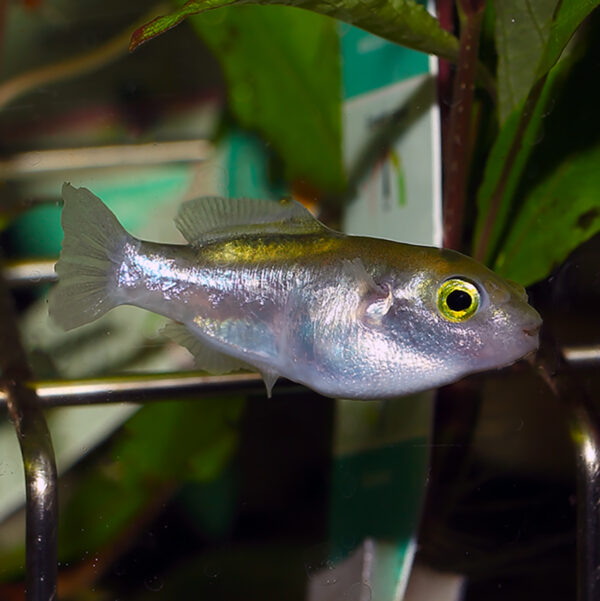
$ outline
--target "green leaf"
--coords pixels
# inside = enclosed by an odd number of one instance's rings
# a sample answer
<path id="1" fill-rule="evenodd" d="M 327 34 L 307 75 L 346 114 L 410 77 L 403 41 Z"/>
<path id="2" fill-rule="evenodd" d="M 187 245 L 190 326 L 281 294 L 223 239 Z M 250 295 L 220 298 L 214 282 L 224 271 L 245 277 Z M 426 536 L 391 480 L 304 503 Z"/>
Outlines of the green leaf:
<path id="1" fill-rule="evenodd" d="M 478 192 L 478 212 L 475 227 L 473 253 L 480 261 L 491 262 L 503 234 L 506 230 L 508 217 L 514 213 L 515 195 L 525 167 L 539 136 L 539 128 L 547 106 L 558 89 L 561 79 L 573 62 L 571 58 L 565 58 L 552 69 L 579 25 L 600 2 L 600 0 L 562 0 L 551 25 L 546 45 L 539 61 L 536 74 L 526 98 L 506 119 L 487 161 L 483 180 Z"/>
<path id="2" fill-rule="evenodd" d="M 541 122 L 545 115 L 547 105 L 551 102 L 566 74 L 566 65 L 540 84 L 541 90 L 535 88 L 533 106 L 524 109 L 525 101 L 509 116 L 496 139 L 486 163 L 483 180 L 478 190 L 477 203 L 478 208 L 473 247 L 473 255 L 479 260 L 490 263 L 506 226 L 509 215 L 513 205 L 513 200 L 525 167 L 536 144 L 539 140 L 538 135 Z M 494 216 L 494 202 L 497 209 Z"/>
<path id="3" fill-rule="evenodd" d="M 500 274 L 526 286 L 545 277 L 579 245 L 600 231 L 600 198 L 598 194 L 600 187 L 600 146 L 564 161 L 556 171 L 529 194 L 496 261 L 495 268 Z"/>
<path id="4" fill-rule="evenodd" d="M 349 22 L 405 46 L 455 59 L 459 43 L 415 0 L 376 0 L 324 3 L 314 0 L 194 0 L 138 29 L 132 36 L 131 49 L 176 25 L 191 15 L 205 13 L 193 20 L 194 27 L 222 64 L 228 84 L 230 105 L 237 120 L 245 127 L 261 134 L 282 157 L 288 180 L 301 180 L 324 192 L 340 192 L 345 184 L 341 153 L 341 79 L 337 30 L 334 21 L 320 17 L 325 15 Z M 307 9 L 303 11 L 289 10 L 289 6 Z"/>
<path id="5" fill-rule="evenodd" d="M 495 36 L 498 60 L 499 116 L 502 124 L 508 116 L 525 98 L 535 83 L 546 75 L 558 60 L 574 33 L 595 7 L 600 4 L 599 0 L 511 0 L 500 0 L 495 3 Z"/>
<path id="6" fill-rule="evenodd" d="M 359 27 L 391 41 L 413 49 L 455 60 L 458 54 L 458 42 L 455 37 L 441 28 L 437 20 L 420 4 L 412 0 L 333 0 L 326 2 L 318 0 L 191 0 L 181 7 L 164 16 L 159 17 L 135 31 L 131 39 L 130 49 L 134 49 L 141 44 L 173 27 L 189 16 L 224 6 L 250 4 L 294 6 L 332 17 Z"/>
<path id="7" fill-rule="evenodd" d="M 61 512 L 59 532 L 61 559 L 80 558 L 90 551 L 97 552 L 100 548 L 113 542 L 123 535 L 139 515 L 170 491 L 187 481 L 208 481 L 218 476 L 237 446 L 237 426 L 244 403 L 240 398 L 208 398 L 191 402 L 159 402 L 147 405 L 129 420 L 114 440 L 109 458 L 105 457 L 94 466 L 87 465 L 83 479 L 70 481 L 68 502 Z"/>
<path id="8" fill-rule="evenodd" d="M 338 33 L 333 21 L 305 11 L 290 11 L 280 7 L 240 7 L 222 9 L 191 20 L 193 27 L 221 62 L 227 81 L 230 107 L 238 122 L 245 128 L 259 132 L 283 158 L 287 180 L 307 180 L 313 187 L 328 192 L 341 190 L 345 183 L 341 150 L 341 77 Z"/>
<path id="9" fill-rule="evenodd" d="M 558 60 L 573 35 L 582 23 L 596 7 L 600 4 L 600 0 L 562 0 L 552 24 L 546 48 L 538 67 L 538 77 L 542 77 L 546 73 L 547 73 Z"/>
<path id="10" fill-rule="evenodd" d="M 509 114 L 524 100 L 533 84 L 539 78 L 537 66 L 546 48 L 553 20 L 553 16 L 558 0 L 501 0 L 495 4 L 495 37 L 498 56 L 498 93 L 500 122 L 504 123 Z"/>

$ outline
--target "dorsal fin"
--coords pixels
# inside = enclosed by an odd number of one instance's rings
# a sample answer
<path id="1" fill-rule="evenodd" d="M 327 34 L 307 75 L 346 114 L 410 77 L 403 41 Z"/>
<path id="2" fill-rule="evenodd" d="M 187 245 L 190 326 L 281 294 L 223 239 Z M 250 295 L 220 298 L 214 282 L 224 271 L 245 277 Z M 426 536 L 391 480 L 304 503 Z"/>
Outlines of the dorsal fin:
<path id="1" fill-rule="evenodd" d="M 202 197 L 184 203 L 180 208 L 175 221 L 176 226 L 191 245 L 198 246 L 224 239 L 246 235 L 270 233 L 303 234 L 319 232 L 326 228 L 311 215 L 309 211 L 294 199 L 286 199 L 279 202 L 244 198 L 236 199 L 229 199 L 218 197 Z"/>

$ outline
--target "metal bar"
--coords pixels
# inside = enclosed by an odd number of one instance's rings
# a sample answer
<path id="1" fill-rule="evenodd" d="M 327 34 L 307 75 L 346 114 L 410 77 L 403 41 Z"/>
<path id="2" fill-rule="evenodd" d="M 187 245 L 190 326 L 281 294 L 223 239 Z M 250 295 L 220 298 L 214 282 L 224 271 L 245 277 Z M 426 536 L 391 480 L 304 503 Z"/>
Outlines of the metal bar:
<path id="1" fill-rule="evenodd" d="M 51 437 L 35 390 L 25 384 L 31 377 L 26 355 L 20 340 L 16 324 L 16 313 L 8 287 L 2 273 L 0 273 L 0 358 L 1 380 L 5 395 L 8 411 L 17 433 L 24 465 L 26 489 L 26 563 L 25 596 L 27 601 L 52 601 L 56 598 L 57 582 L 57 532 L 58 514 L 57 491 L 57 473 Z"/>
<path id="2" fill-rule="evenodd" d="M 600 580 L 598 576 L 600 568 L 600 426 L 597 414 L 587 406 L 579 405 L 573 409 L 572 423 L 573 439 L 575 444 L 577 464 L 577 541 L 578 569 L 578 601 L 597 601 L 600 597 Z"/>
<path id="3" fill-rule="evenodd" d="M 205 375 L 195 372 L 133 375 L 98 379 L 62 380 L 39 382 L 32 382 L 28 388 L 36 392 L 41 406 L 47 408 L 64 406 L 121 403 L 142 403 L 161 400 L 172 400 L 212 395 L 228 394 L 232 392 L 264 392 L 264 384 L 261 376 L 256 373 L 244 373 L 215 376 Z M 282 379 L 273 391 L 299 392 L 305 389 L 298 384 Z M 8 396 L 6 391 L 0 391 L 0 409 L 6 409 Z"/>
<path id="4" fill-rule="evenodd" d="M 537 361 L 539 373 L 555 396 L 563 402 L 568 412 L 571 436 L 576 456 L 577 476 L 577 601 L 598 601 L 600 597 L 600 510 L 600 418 L 597 408 L 590 397 L 589 393 L 574 370 L 572 364 L 566 361 L 563 351 L 552 336 L 551 328 L 544 328 L 542 332 L 542 341 Z"/>
<path id="5" fill-rule="evenodd" d="M 7 394 L 9 411 L 16 429 L 21 448 L 25 472 L 26 490 L 26 568 L 25 591 L 27 601 L 52 601 L 56 599 L 57 577 L 57 533 L 58 513 L 57 490 L 57 473 L 52 443 L 46 422 L 34 391 L 17 385 Z"/>
<path id="6" fill-rule="evenodd" d="M 53 282 L 57 280 L 57 275 L 53 269 L 57 259 L 23 259 L 15 261 L 6 261 L 4 265 L 4 276 L 8 284 L 13 287 L 28 286 L 37 284 Z"/>
<path id="7" fill-rule="evenodd" d="M 590 345 L 586 346 L 578 346 L 562 347 L 562 353 L 567 363 L 572 365 L 583 366 L 596 364 L 600 362 L 600 345 Z"/>
<path id="8" fill-rule="evenodd" d="M 125 145 L 120 145 L 25 152 L 0 160 L 0 179 L 10 179 L 29 176 L 33 174 L 79 169 L 102 168 L 118 166 L 143 166 L 173 162 L 198 162 L 206 160 L 212 155 L 214 147 L 210 142 L 204 139 Z"/>

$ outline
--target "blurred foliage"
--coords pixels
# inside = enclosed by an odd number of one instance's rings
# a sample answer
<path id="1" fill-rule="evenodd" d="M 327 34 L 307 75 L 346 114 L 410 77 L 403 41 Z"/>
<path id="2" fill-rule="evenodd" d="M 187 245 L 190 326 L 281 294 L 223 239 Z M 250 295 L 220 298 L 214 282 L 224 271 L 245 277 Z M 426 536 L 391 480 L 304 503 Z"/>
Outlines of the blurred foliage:
<path id="1" fill-rule="evenodd" d="M 485 177 L 481 185 L 478 196 L 478 209 L 474 242 L 475 256 L 493 264 L 495 256 L 501 251 L 502 239 L 513 225 L 507 220 L 516 218 L 524 199 L 516 197 L 519 183 L 538 136 L 541 120 L 545 115 L 547 102 L 566 92 L 556 82 L 563 65 L 556 64 L 575 32 L 599 2 L 584 0 L 575 0 L 560 3 L 555 11 L 549 27 L 546 19 L 541 30 L 539 25 L 530 29 L 530 37 L 539 38 L 542 46 L 532 55 L 531 45 L 527 48 L 521 35 L 511 39 L 536 66 L 533 77 L 529 77 L 529 84 L 521 82 L 519 96 L 523 98 L 509 116 L 500 131 L 487 161 Z M 507 17 L 494 4 L 496 17 L 496 47 L 499 54 L 500 74 L 502 65 L 509 65 L 514 54 L 512 44 L 507 44 L 506 28 L 517 24 L 517 17 Z M 568 228 L 562 228 L 562 235 L 570 240 L 565 249 L 573 250 L 581 241 L 579 233 Z M 539 256 L 534 259 L 536 264 L 545 263 L 544 276 L 548 274 L 555 265 L 554 258 Z M 548 6 L 538 2 L 540 14 L 548 15 Z M 589 238 L 598 230 L 589 228 Z M 523 281 L 532 281 L 530 276 Z M 549 77 L 550 70 L 556 65 Z M 511 85 L 507 80 L 504 85 Z M 566 258 L 568 251 L 561 258 Z"/>
<path id="2" fill-rule="evenodd" d="M 113 436 L 108 447 L 96 451 L 96 469 L 86 469 L 68 478 L 62 489 L 59 530 L 59 559 L 66 566 L 86 558 L 97 564 L 100 556 L 112 557 L 128 549 L 137 534 L 158 511 L 164 502 L 186 483 L 205 483 L 216 479 L 228 463 L 237 446 L 239 421 L 244 407 L 244 399 L 233 396 L 228 398 L 208 398 L 187 402 L 156 402 L 143 407 Z M 3 578 L 18 576 L 23 568 L 23 548 L 20 543 L 17 548 L 1 554 Z"/>
<path id="3" fill-rule="evenodd" d="M 544 277 L 579 244 L 600 230 L 600 222 L 593 220 L 583 229 L 577 224 L 598 203 L 590 194 L 594 184 L 580 185 L 570 191 L 569 200 L 551 201 L 542 191 L 552 187 L 553 173 L 547 173 L 548 183 L 535 190 L 532 198 L 523 196 L 523 183 L 528 163 L 539 148 L 540 129 L 549 109 L 547 105 L 568 92 L 563 85 L 580 47 L 587 42 L 585 33 L 577 38 L 572 36 L 598 4 L 596 0 L 533 0 L 526 4 L 511 0 L 507 2 L 487 2 L 488 14 L 493 14 L 497 72 L 498 102 L 489 119 L 500 126 L 492 146 L 482 150 L 487 154 L 483 178 L 473 172 L 471 188 L 479 188 L 472 246 L 475 256 L 523 283 L 528 284 Z M 251 106 L 270 106 L 274 99 L 268 90 L 288 86 L 260 51 L 240 43 L 246 50 L 244 64 L 228 55 L 234 37 L 231 27 L 241 37 L 247 25 L 251 40 L 265 39 L 255 35 L 254 14 L 240 5 L 257 4 L 278 4 L 298 7 L 335 17 L 412 48 L 455 60 L 458 40 L 445 32 L 419 4 L 410 0 L 389 0 L 374 7 L 370 3 L 338 2 L 324 4 L 307 0 L 236 0 L 192 0 L 140 28 L 132 36 L 131 49 L 173 27 L 188 17 L 209 11 L 222 14 L 223 32 L 215 33 L 220 22 L 208 14 L 196 17 L 195 25 L 217 56 L 225 57 L 232 108 L 242 123 L 259 128 L 281 153 L 289 174 L 299 174 L 298 165 L 314 149 L 313 162 L 328 167 L 303 173 L 310 182 L 324 184 L 323 172 L 336 173 L 340 163 L 330 151 L 331 145 L 298 146 L 293 143 L 309 130 L 292 132 L 310 118 L 319 102 L 314 84 L 305 86 L 305 92 L 298 104 L 306 117 L 295 124 L 285 117 L 277 122 L 278 114 L 274 109 L 259 127 Z M 544 216 L 544 230 L 560 233 L 561 243 L 549 254 L 540 229 L 527 229 L 527 258 L 515 250 L 515 228 L 522 233 L 532 211 Z M 310 75 L 306 54 L 311 45 L 299 44 L 284 54 L 296 71 L 320 81 L 319 69 Z M 261 81 L 252 97 L 254 105 L 236 100 L 238 86 L 247 86 L 248 72 Z M 576 220 L 557 222 L 561 206 L 575 202 Z M 290 11 L 288 36 L 296 38 L 295 27 L 303 27 L 301 13 Z M 596 178 L 582 162 L 574 171 L 582 178 Z M 278 42 L 280 33 L 271 21 L 271 37 Z M 339 107 L 330 105 L 320 116 L 331 115 Z M 278 100 L 287 108 L 292 105 L 280 92 Z M 241 16 L 234 26 L 232 19 L 237 10 Z M 572 38 L 571 54 L 563 52 Z M 323 187 L 340 182 L 336 176 Z M 543 209 L 545 202 L 554 203 L 553 208 Z M 274 132 L 283 132 L 286 144 Z M 337 125 L 340 117 L 334 117 L 330 122 Z M 330 87 L 329 97 L 338 96 Z M 481 163 L 481 157 L 475 157 L 474 162 Z"/>
<path id="4" fill-rule="evenodd" d="M 243 399 L 232 397 L 224 399 L 207 398 L 190 402 L 164 402 L 147 405 L 128 421 L 111 443 L 111 448 L 100 469 L 87 473 L 69 493 L 67 504 L 62 511 L 60 538 L 60 554 L 64 560 L 75 559 L 113 542 L 136 523 L 136 519 L 148 505 L 164 497 L 164 493 L 191 481 L 203 482 L 216 478 L 227 463 L 236 447 L 238 423 L 243 409 Z"/>
<path id="5" fill-rule="evenodd" d="M 570 157 L 529 193 L 509 234 L 496 263 L 498 270 L 505 276 L 528 285 L 543 278 L 548 273 L 548 266 L 558 266 L 571 250 L 590 237 L 589 231 L 596 232 L 600 230 L 600 204 L 597 199 L 600 186 L 600 148 L 596 147 L 579 155 Z M 566 230 L 570 235 L 564 236 Z"/>
<path id="6" fill-rule="evenodd" d="M 494 4 L 496 14 L 495 23 L 495 35 L 498 52 L 498 107 L 499 119 L 502 124 L 511 112 L 524 100 L 537 75 L 537 64 L 548 41 L 554 11 L 558 2 L 554 0 L 533 0 L 526 3 L 519 0 L 508 0 Z"/>
<path id="7" fill-rule="evenodd" d="M 315 188 L 328 192 L 340 192 L 345 184 L 341 156 L 341 79 L 337 30 L 333 21 L 305 11 L 291 11 L 277 7 L 244 7 L 223 9 L 192 20 L 193 27 L 222 64 L 228 85 L 229 108 L 241 126 L 262 133 L 283 159 L 287 181 L 306 180 Z"/>
<path id="8" fill-rule="evenodd" d="M 192 1 L 138 29 L 132 36 L 130 48 L 134 49 L 191 16 L 211 11 L 193 19 L 193 27 L 222 63 L 228 85 L 229 107 L 240 124 L 261 133 L 281 156 L 288 180 L 324 194 L 341 193 L 345 183 L 341 150 L 341 77 L 336 22 L 321 15 L 334 17 L 375 32 L 381 36 L 412 48 L 456 58 L 457 40 L 441 28 L 435 19 L 419 3 L 408 0 L 381 3 L 369 2 L 353 3 L 350 11 L 344 2 L 328 3 L 301 0 L 256 2 L 243 0 L 231 1 L 212 0 L 207 2 Z M 307 10 L 290 10 L 286 7 L 299 7 Z"/>
<path id="9" fill-rule="evenodd" d="M 600 128 L 588 121 L 599 101 L 595 73 L 600 55 L 599 20 L 594 16 L 580 29 L 600 0 L 532 0 L 526 4 L 517 0 L 487 0 L 486 24 L 493 20 L 493 51 L 486 50 L 485 72 L 496 70 L 497 104 L 482 88 L 477 101 L 487 108 L 479 125 L 478 156 L 472 157 L 472 164 L 485 164 L 484 170 L 471 169 L 471 207 L 473 240 L 465 240 L 479 257 L 504 275 L 527 285 L 546 277 L 577 246 L 600 231 L 599 163 L 600 159 Z M 257 131 L 280 157 L 289 183 L 304 181 L 322 196 L 343 190 L 346 179 L 342 168 L 341 85 L 338 36 L 334 17 L 408 47 L 456 60 L 459 43 L 419 4 L 411 0 L 336 0 L 327 4 L 310 0 L 269 1 L 237 0 L 194 0 L 147 24 L 133 35 L 133 48 L 190 17 L 194 30 L 221 63 L 227 86 L 230 113 L 242 127 Z M 147 405 L 127 423 L 101 453 L 100 468 L 81 474 L 70 486 L 61 515 L 60 553 L 64 560 L 79 559 L 97 548 L 115 548 L 131 535 L 139 516 L 184 482 L 212 480 L 222 471 L 235 449 L 242 402 L 233 398 Z M 19 569 L 22 556 L 2 555 L 5 574 Z M 571 124 L 579 118 L 584 121 L 574 130 Z M 252 4 L 274 4 L 287 6 L 240 6 Z"/>
<path id="10" fill-rule="evenodd" d="M 505 228 L 509 227 L 509 220 L 519 185 L 528 162 L 536 148 L 541 124 L 547 114 L 547 106 L 555 101 L 556 97 L 561 91 L 561 85 L 569 71 L 570 64 L 560 63 L 546 81 L 539 98 L 532 107 L 524 108 L 524 101 L 509 115 L 494 142 L 486 162 L 483 178 L 478 190 L 477 201 L 477 216 L 475 224 L 475 237 L 473 243 L 474 255 L 479 245 L 483 248 L 479 258 L 491 263 L 493 255 Z M 492 212 L 495 195 L 500 197 L 500 202 L 496 202 L 497 210 L 490 225 L 489 217 Z M 491 230 L 486 240 L 482 242 L 482 232 L 487 225 Z"/>
<path id="11" fill-rule="evenodd" d="M 423 5 L 413 0 L 364 0 L 360 2 L 340 0 L 325 3 L 314 0 L 190 0 L 181 7 L 166 15 L 157 18 L 134 32 L 129 48 L 134 49 L 141 44 L 172 28 L 188 17 L 224 6 L 261 5 L 277 5 L 301 8 L 341 20 L 371 32 L 391 41 L 413 49 L 452 59 L 457 58 L 458 44 L 456 38 L 442 28 L 434 17 L 429 14 Z"/>
<path id="12" fill-rule="evenodd" d="M 575 248 L 600 230 L 600 224 L 584 218 L 598 203 L 597 195 L 591 194 L 597 176 L 593 168 L 586 169 L 584 161 L 576 170 L 580 179 L 589 181 L 589 186 L 582 181 L 569 195 L 558 199 L 549 193 L 556 182 L 554 170 L 558 163 L 570 173 L 570 161 L 580 161 L 570 135 L 568 121 L 573 116 L 561 114 L 560 136 L 544 140 L 544 130 L 553 119 L 553 108 L 560 102 L 570 102 L 569 98 L 580 98 L 598 94 L 596 87 L 588 80 L 583 88 L 575 89 L 568 83 L 571 72 L 596 46 L 598 19 L 591 19 L 587 28 L 582 30 L 558 62 L 560 52 L 564 51 L 576 28 L 574 12 L 585 18 L 598 3 L 561 3 L 552 22 L 549 35 L 541 53 L 535 76 L 531 81 L 526 97 L 508 117 L 500 130 L 487 160 L 484 177 L 478 192 L 478 207 L 473 248 L 478 258 L 484 259 L 503 274 L 527 285 L 546 277 Z M 527 170 L 536 160 L 537 155 L 551 153 L 554 158 L 548 170 L 535 174 L 539 187 L 534 192 L 528 191 L 531 175 Z M 515 254 L 515 237 L 523 234 L 533 211 L 544 217 L 536 228 L 529 228 L 526 241 L 528 254 Z M 548 252 L 548 233 L 560 237 L 552 253 Z M 562 219 L 566 210 L 579 212 L 575 219 Z M 580 137 L 581 144 L 589 144 L 588 135 Z M 506 255 L 511 255 L 510 268 L 506 261 Z M 582 228 L 580 224 L 583 218 L 587 227 Z M 591 61 L 587 68 L 594 69 Z"/>

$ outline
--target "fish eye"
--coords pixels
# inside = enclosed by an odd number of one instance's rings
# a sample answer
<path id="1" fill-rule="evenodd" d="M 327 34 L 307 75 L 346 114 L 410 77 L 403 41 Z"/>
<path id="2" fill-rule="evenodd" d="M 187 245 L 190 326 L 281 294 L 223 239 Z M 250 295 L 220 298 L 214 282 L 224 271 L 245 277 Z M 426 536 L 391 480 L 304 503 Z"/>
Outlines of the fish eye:
<path id="1" fill-rule="evenodd" d="M 446 281 L 438 288 L 437 307 L 443 317 L 452 322 L 462 322 L 467 320 L 473 316 L 478 310 L 480 303 L 480 294 L 476 286 L 470 282 L 459 278 L 454 278 Z"/>

